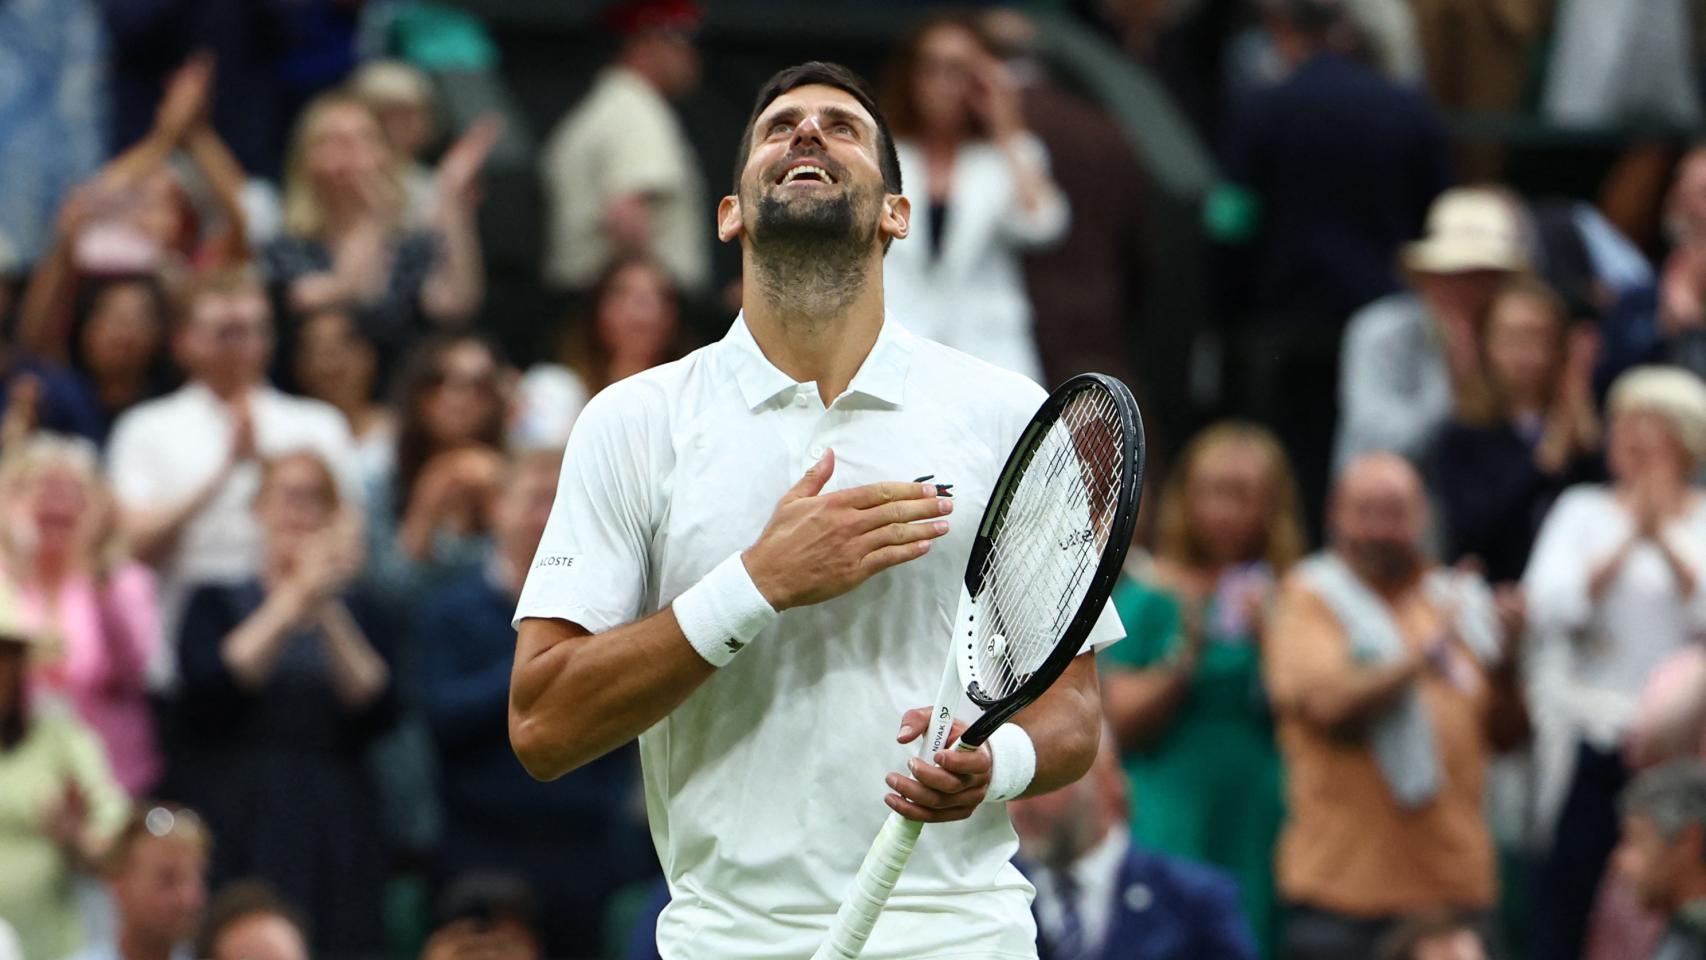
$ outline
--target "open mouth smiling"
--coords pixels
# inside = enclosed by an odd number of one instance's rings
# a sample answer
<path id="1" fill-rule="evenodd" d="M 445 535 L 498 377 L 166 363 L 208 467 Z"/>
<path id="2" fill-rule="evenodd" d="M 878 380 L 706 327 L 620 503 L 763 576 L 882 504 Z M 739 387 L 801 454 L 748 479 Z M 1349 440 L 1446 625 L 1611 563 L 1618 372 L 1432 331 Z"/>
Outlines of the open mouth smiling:
<path id="1" fill-rule="evenodd" d="M 780 187 L 800 182 L 832 185 L 837 182 L 832 174 L 823 166 L 807 161 L 801 161 L 787 168 L 775 182 Z"/>

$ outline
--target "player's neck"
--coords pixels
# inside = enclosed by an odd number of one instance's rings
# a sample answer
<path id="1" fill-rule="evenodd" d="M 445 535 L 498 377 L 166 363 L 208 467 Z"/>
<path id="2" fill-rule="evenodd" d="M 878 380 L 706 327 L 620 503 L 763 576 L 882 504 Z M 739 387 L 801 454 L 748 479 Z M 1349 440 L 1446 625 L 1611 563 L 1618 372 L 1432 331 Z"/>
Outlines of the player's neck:
<path id="1" fill-rule="evenodd" d="M 883 322 L 884 307 L 880 259 L 872 276 L 842 277 L 835 283 L 811 282 L 812 278 L 801 277 L 790 283 L 768 271 L 750 269 L 742 303 L 747 325 L 762 352 L 771 363 L 798 382 L 815 382 L 826 406 L 845 390 L 873 347 Z"/>

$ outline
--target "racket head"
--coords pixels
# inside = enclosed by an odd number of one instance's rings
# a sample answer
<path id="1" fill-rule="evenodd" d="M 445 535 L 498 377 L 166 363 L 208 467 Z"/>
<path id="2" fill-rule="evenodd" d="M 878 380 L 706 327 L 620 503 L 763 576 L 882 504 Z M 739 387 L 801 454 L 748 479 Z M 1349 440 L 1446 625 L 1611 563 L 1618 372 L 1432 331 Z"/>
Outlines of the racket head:
<path id="1" fill-rule="evenodd" d="M 996 728 L 1034 701 L 1066 671 L 1104 609 L 1129 547 L 1141 496 L 1147 446 L 1140 411 L 1128 387 L 1113 378 L 1091 372 L 1071 378 L 1050 394 L 1021 434 L 994 487 L 968 558 L 962 600 L 953 635 L 956 664 L 970 699 L 985 712 L 960 737 L 969 748 L 981 744 Z M 1007 607 L 1031 608 L 1039 596 L 1034 583 L 1053 574 L 1053 594 L 1039 592 L 1058 606 L 1044 625 Z M 1052 493 L 1084 496 L 1083 504 L 1069 499 L 1067 509 L 1039 519 Z M 1003 630 L 1012 630 L 1018 639 L 1017 664 Z M 1039 633 L 1055 632 L 1051 643 Z M 1061 552 L 1053 557 L 1044 546 Z"/>

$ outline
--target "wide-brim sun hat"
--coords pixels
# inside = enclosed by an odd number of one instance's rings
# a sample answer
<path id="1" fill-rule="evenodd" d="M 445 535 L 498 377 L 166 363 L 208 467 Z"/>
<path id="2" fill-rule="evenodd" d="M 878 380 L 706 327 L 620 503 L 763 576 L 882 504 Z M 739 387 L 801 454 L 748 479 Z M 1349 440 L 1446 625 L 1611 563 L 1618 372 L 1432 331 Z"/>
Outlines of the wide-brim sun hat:
<path id="1" fill-rule="evenodd" d="M 1401 250 L 1400 261 L 1406 270 L 1418 273 L 1454 274 L 1481 271 L 1515 272 L 1529 269 L 1530 259 L 1521 216 L 1512 199 L 1501 191 L 1485 188 L 1468 187 L 1451 189 L 1440 195 L 1430 207 L 1423 237 L 1407 244 Z"/>

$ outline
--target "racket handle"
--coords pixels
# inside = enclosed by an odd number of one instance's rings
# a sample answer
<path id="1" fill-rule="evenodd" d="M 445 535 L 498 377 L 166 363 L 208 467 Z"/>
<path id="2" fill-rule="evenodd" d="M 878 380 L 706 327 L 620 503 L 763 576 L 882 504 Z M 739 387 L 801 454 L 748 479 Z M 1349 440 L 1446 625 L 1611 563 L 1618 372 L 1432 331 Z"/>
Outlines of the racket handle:
<path id="1" fill-rule="evenodd" d="M 904 871 L 920 835 L 922 824 L 891 812 L 863 861 L 852 886 L 838 910 L 828 936 L 813 956 L 813 960 L 856 960 L 860 955 L 897 882 Z"/>
<path id="2" fill-rule="evenodd" d="M 862 862 L 850 890 L 838 908 L 828 935 L 813 956 L 813 960 L 857 960 L 912 854 L 923 825 L 891 812 Z M 918 740 L 916 755 L 928 764 L 945 743 L 953 724 L 953 708 L 962 690 L 956 661 L 951 655 L 944 668 L 927 729 Z"/>

